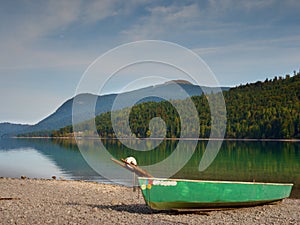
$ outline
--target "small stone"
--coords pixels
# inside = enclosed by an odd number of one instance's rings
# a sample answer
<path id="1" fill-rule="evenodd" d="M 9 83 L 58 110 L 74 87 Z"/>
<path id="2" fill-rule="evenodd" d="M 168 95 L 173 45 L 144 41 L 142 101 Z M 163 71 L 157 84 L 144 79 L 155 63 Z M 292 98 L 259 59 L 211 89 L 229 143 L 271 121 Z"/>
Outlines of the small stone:
<path id="1" fill-rule="evenodd" d="M 97 206 L 96 208 L 95 206 L 93 209 L 92 207 L 92 212 L 97 212 L 98 210 Z"/>
<path id="2" fill-rule="evenodd" d="M 27 177 L 22 175 L 21 178 L 22 179 L 26 179 Z"/>
<path id="3" fill-rule="evenodd" d="M 52 176 L 52 179 L 55 180 L 56 180 L 56 176 Z"/>
<path id="4" fill-rule="evenodd" d="M 111 202 L 112 205 L 120 205 L 121 204 L 117 199 L 113 199 Z"/>

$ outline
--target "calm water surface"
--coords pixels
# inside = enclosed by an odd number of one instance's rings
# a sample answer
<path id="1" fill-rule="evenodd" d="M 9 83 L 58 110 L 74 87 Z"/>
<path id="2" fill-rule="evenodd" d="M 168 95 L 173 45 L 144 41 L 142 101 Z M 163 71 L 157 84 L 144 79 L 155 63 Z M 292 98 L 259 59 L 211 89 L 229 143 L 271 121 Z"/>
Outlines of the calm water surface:
<path id="1" fill-rule="evenodd" d="M 174 173 L 173 178 L 200 179 L 223 180 L 254 181 L 271 182 L 291 182 L 295 184 L 291 197 L 300 198 L 300 142 L 255 141 L 225 141 L 216 157 L 207 169 L 203 171 L 199 171 L 199 164 L 206 147 L 207 141 L 199 141 L 195 150 L 191 155 L 190 142 L 186 141 L 181 145 L 180 154 L 172 154 L 178 145 L 178 141 L 164 141 L 157 147 L 150 151 L 135 151 L 130 149 L 116 141 L 108 140 L 103 142 L 109 156 L 117 158 L 124 158 L 131 155 L 136 158 L 140 166 L 146 169 L 155 176 L 160 176 L 162 172 L 174 168 L 171 166 L 164 167 L 164 160 L 170 158 L 174 159 L 173 164 L 190 154 L 190 158 L 182 168 Z M 89 163 L 85 160 L 78 149 L 77 145 L 68 140 L 28 139 L 0 139 L 0 177 L 19 177 L 22 175 L 33 178 L 50 178 L 54 175 L 66 179 L 74 179 L 95 181 L 107 183 L 117 182 L 129 185 L 132 181 L 132 174 L 111 162 L 110 158 L 103 157 L 92 140 L 84 141 L 85 150 L 85 156 Z M 163 166 L 157 167 L 150 167 L 155 164 Z M 152 140 L 149 145 L 155 145 Z M 105 177 L 111 178 L 110 175 L 114 178 L 109 180 Z"/>

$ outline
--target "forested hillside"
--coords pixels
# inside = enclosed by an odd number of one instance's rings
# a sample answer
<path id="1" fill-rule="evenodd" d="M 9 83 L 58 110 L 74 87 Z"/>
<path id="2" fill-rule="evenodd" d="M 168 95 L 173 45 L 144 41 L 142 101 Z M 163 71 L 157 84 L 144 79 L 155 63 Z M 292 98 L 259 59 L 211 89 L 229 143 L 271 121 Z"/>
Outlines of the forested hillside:
<path id="1" fill-rule="evenodd" d="M 285 79 L 276 77 L 272 80 L 266 80 L 263 82 L 259 82 L 238 87 L 224 93 L 227 109 L 228 124 L 227 125 L 227 137 L 246 138 L 300 138 L 300 72 L 296 75 L 292 77 L 287 75 Z"/>
<path id="2" fill-rule="evenodd" d="M 242 85 L 223 92 L 226 104 L 227 112 L 227 123 L 226 138 L 300 138 L 300 73 L 291 77 L 288 74 L 285 78 L 279 77 L 269 80 L 267 79 L 263 82 L 258 82 L 251 84 Z M 134 106 L 131 110 L 129 119 L 129 123 L 134 136 L 144 138 L 150 136 L 149 125 L 149 121 L 154 117 L 160 117 L 165 121 L 166 127 L 166 137 L 170 138 L 175 137 L 180 137 L 180 119 L 177 111 L 172 105 L 179 105 L 189 111 L 189 105 L 183 100 L 175 100 L 177 101 L 150 102 L 142 103 Z M 209 137 L 211 126 L 211 117 L 207 97 L 212 98 L 217 94 L 213 93 L 208 96 L 203 95 L 192 97 L 199 114 L 190 116 L 190 120 L 197 121 L 194 117 L 198 116 L 200 123 L 200 129 L 199 138 L 205 138 Z M 111 122 L 111 113 L 109 112 L 96 117 L 97 131 L 101 137 L 115 137 Z M 65 136 L 72 133 L 72 127 L 68 126 L 52 133 L 52 136 Z M 118 127 L 124 126 L 124 120 L 125 110 L 130 110 L 127 108 L 116 112 L 118 119 Z M 163 133 L 163 131 L 156 130 L 156 133 Z M 190 132 L 194 132 L 192 126 Z"/>

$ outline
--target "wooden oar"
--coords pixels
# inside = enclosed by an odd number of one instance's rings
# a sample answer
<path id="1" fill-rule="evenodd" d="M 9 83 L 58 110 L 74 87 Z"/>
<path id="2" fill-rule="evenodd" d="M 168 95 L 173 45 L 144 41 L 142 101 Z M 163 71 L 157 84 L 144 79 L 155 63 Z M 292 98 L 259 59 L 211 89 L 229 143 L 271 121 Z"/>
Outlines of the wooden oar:
<path id="1" fill-rule="evenodd" d="M 146 171 L 145 171 L 136 165 L 129 163 L 125 160 L 123 159 L 121 159 L 121 162 L 113 158 L 111 158 L 111 160 L 124 168 L 128 170 L 137 174 L 138 176 L 143 177 L 151 177 L 149 178 L 154 177 Z"/>

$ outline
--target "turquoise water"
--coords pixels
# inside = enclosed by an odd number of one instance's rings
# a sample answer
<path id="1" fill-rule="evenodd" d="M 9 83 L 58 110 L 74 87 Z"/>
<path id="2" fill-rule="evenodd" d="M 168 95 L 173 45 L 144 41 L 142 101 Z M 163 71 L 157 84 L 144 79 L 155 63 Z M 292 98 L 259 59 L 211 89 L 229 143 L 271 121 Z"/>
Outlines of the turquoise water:
<path id="1" fill-rule="evenodd" d="M 84 159 L 76 144 L 67 140 L 29 139 L 0 139 L 0 177 L 16 177 L 25 176 L 33 178 L 50 178 L 54 175 L 59 178 L 85 180 L 95 181 L 107 183 L 111 183 L 115 182 L 129 185 L 133 183 L 132 174 L 113 163 L 108 157 L 121 158 L 125 158 L 128 156 L 134 156 L 137 160 L 139 165 L 155 176 L 162 176 L 171 173 L 173 178 L 199 179 L 222 180 L 258 181 L 267 182 L 290 182 L 296 184 L 293 188 L 292 197 L 300 198 L 300 142 L 258 141 L 224 141 L 219 152 L 204 171 L 199 171 L 199 163 L 204 157 L 207 141 L 199 141 L 195 149 L 192 149 L 192 143 L 189 141 L 181 141 L 180 146 L 178 141 L 164 141 L 151 151 L 136 151 L 128 148 L 119 142 L 108 140 L 103 142 L 105 149 L 100 150 L 93 140 L 82 141 L 80 149 L 85 152 Z M 150 141 L 147 147 L 155 146 L 155 141 Z M 175 165 L 182 164 L 177 168 Z"/>

